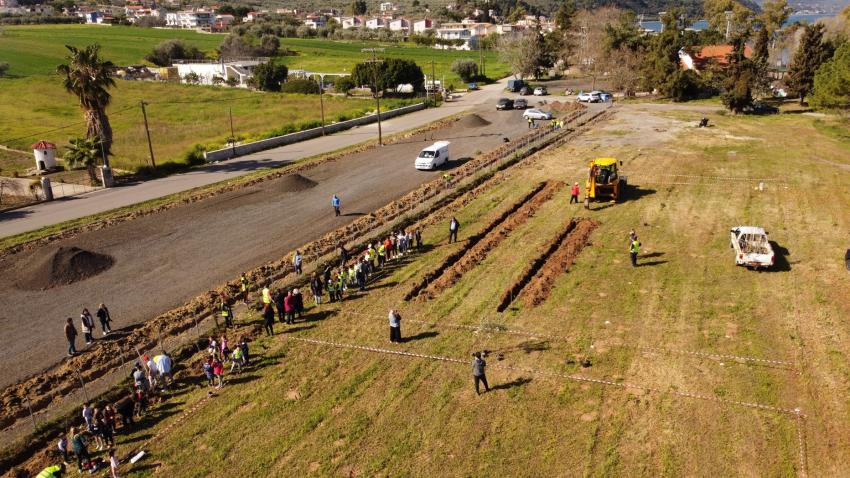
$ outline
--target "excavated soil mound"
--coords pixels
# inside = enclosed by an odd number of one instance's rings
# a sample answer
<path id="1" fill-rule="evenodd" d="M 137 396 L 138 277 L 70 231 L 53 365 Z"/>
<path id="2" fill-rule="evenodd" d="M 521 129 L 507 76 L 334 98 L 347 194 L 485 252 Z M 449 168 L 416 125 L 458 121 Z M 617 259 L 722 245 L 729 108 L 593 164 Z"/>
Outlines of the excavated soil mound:
<path id="1" fill-rule="evenodd" d="M 470 114 L 458 120 L 458 125 L 469 128 L 483 127 L 491 124 L 491 122 L 487 120 L 476 114 Z"/>
<path id="2" fill-rule="evenodd" d="M 586 109 L 586 106 L 580 103 L 576 102 L 568 102 L 552 101 L 548 106 L 552 111 L 563 112 L 570 112 L 582 110 Z"/>
<path id="3" fill-rule="evenodd" d="M 308 178 L 296 173 L 281 177 L 279 181 L 279 188 L 281 192 L 296 192 L 301 191 L 315 187 L 318 183 Z"/>
<path id="4" fill-rule="evenodd" d="M 74 247 L 61 247 L 52 254 L 35 263 L 31 268 L 23 273 L 21 280 L 18 284 L 21 288 L 31 290 L 43 290 L 80 281 L 96 275 L 110 268 L 115 260 L 110 256 L 89 251 Z"/>

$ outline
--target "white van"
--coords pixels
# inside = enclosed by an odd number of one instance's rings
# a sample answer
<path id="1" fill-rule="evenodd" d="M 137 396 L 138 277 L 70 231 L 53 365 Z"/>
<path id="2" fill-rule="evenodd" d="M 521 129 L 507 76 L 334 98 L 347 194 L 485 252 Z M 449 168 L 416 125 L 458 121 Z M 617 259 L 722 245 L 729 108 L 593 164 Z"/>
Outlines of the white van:
<path id="1" fill-rule="evenodd" d="M 415 168 L 421 170 L 426 170 L 435 169 L 448 162 L 449 158 L 448 146 L 451 143 L 447 141 L 438 141 L 422 150 L 416 159 L 415 164 Z"/>

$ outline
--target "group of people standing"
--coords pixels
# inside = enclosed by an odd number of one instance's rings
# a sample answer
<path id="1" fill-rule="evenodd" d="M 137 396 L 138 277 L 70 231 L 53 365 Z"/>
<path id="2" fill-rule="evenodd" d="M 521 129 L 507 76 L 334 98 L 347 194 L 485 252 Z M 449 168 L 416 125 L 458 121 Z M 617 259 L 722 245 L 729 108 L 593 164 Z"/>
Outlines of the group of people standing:
<path id="1" fill-rule="evenodd" d="M 214 336 L 210 336 L 207 350 L 208 354 L 207 360 L 202 365 L 203 372 L 209 386 L 219 389 L 223 387 L 224 383 L 223 378 L 225 371 L 225 362 L 231 361 L 230 373 L 241 373 L 245 367 L 250 366 L 250 352 L 248 342 L 245 337 L 241 337 L 231 350 L 231 344 L 226 335 L 222 334 L 217 341 Z"/>
<path id="2" fill-rule="evenodd" d="M 94 342 L 95 325 L 94 318 L 87 308 L 84 308 L 80 316 L 81 329 L 86 345 L 90 345 Z M 64 328 L 64 332 L 69 345 L 68 350 L 68 356 L 73 356 L 77 354 L 76 343 L 76 339 L 79 333 L 74 325 L 73 319 L 69 317 L 66 321 Z M 111 324 L 112 319 L 108 309 L 102 302 L 95 314 L 99 321 L 102 331 L 102 335 L 106 336 L 112 332 Z"/>

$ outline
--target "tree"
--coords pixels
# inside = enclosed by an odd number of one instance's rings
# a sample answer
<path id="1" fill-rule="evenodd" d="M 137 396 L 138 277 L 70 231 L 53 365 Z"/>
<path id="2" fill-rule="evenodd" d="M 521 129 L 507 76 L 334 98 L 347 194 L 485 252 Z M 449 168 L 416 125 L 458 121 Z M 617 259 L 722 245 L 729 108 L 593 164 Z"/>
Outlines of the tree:
<path id="1" fill-rule="evenodd" d="M 788 5 L 787 0 L 765 0 L 762 6 L 762 11 L 757 18 L 758 22 L 767 30 L 768 36 L 772 38 L 774 33 L 779 30 L 791 14 L 792 10 Z"/>
<path id="2" fill-rule="evenodd" d="M 375 93 L 389 89 L 394 89 L 399 85 L 408 84 L 412 85 L 415 91 L 422 91 L 424 87 L 424 75 L 420 67 L 411 60 L 391 58 L 378 62 L 364 62 L 356 64 L 352 71 L 351 79 L 356 86 L 367 86 Z"/>
<path id="3" fill-rule="evenodd" d="M 511 66 L 512 72 L 524 78 L 529 77 L 539 78 L 544 68 L 552 66 L 552 56 L 546 49 L 545 38 L 539 28 L 527 29 L 521 34 L 503 37 L 499 47 L 500 55 L 503 60 Z"/>
<path id="4" fill-rule="evenodd" d="M 367 10 L 367 4 L 365 0 L 354 0 L 350 6 L 351 13 L 354 15 L 362 15 L 366 14 Z"/>
<path id="5" fill-rule="evenodd" d="M 787 84 L 792 94 L 799 96 L 801 105 L 805 103 L 805 98 L 811 91 L 813 87 L 815 74 L 820 66 L 831 56 L 832 46 L 823 42 L 823 36 L 824 28 L 822 24 L 807 25 L 789 68 Z"/>
<path id="6" fill-rule="evenodd" d="M 70 93 L 76 96 L 82 109 L 86 124 L 86 138 L 99 141 L 107 155 L 110 153 L 112 144 L 112 130 L 106 111 L 112 97 L 108 89 L 115 86 L 115 82 L 110 73 L 114 66 L 111 61 L 103 60 L 99 55 L 99 45 L 95 44 L 81 49 L 66 45 L 70 53 L 66 58 L 68 63 L 57 66 L 57 72 L 61 75 L 64 88 Z"/>
<path id="7" fill-rule="evenodd" d="M 344 93 L 346 96 L 350 90 L 356 87 L 350 76 L 344 76 L 337 79 L 334 83 L 334 90 L 339 93 Z"/>
<path id="8" fill-rule="evenodd" d="M 152 52 L 144 56 L 146 60 L 158 66 L 170 66 L 173 62 L 173 60 L 184 59 L 194 60 L 203 59 L 205 55 L 196 47 L 188 45 L 181 40 L 172 39 L 161 42 L 153 48 Z"/>
<path id="9" fill-rule="evenodd" d="M 312 94 L 320 94 L 320 89 L 319 84 L 315 80 L 298 78 L 300 79 L 296 79 L 290 80 L 283 84 L 281 90 L 285 93 Z"/>
<path id="10" fill-rule="evenodd" d="M 818 108 L 843 110 L 845 115 L 850 109 L 850 43 L 846 42 L 837 49 L 833 58 L 824 63 L 818 70 L 815 76 L 812 97 L 812 103 Z"/>
<path id="11" fill-rule="evenodd" d="M 200 76 L 195 72 L 190 72 L 183 76 L 183 78 L 184 82 L 190 84 L 195 85 L 200 84 L 201 80 Z"/>
<path id="12" fill-rule="evenodd" d="M 520 20 L 522 20 L 529 14 L 522 4 L 518 3 L 516 5 L 507 16 L 507 21 L 510 23 L 515 23 Z"/>
<path id="13" fill-rule="evenodd" d="M 732 40 L 732 50 L 728 56 L 728 64 L 725 70 L 724 91 L 721 96 L 722 101 L 729 110 L 736 114 L 743 112 L 746 108 L 751 106 L 753 101 L 752 89 L 755 78 L 755 74 L 752 62 L 746 58 L 744 52 L 746 35 L 736 35 Z"/>
<path id="14" fill-rule="evenodd" d="M 770 92 L 769 63 L 769 35 L 767 27 L 762 25 L 757 33 L 751 61 L 754 76 L 753 91 L 756 95 L 765 96 Z"/>
<path id="15" fill-rule="evenodd" d="M 755 13 L 751 9 L 735 0 L 704 0 L 703 6 L 706 19 L 712 29 L 725 33 L 727 29 L 727 20 L 726 11 L 732 11 L 731 26 L 731 33 L 739 33 L 749 28 Z"/>
<path id="16" fill-rule="evenodd" d="M 472 82 L 478 75 L 478 65 L 473 59 L 455 59 L 451 66 L 451 70 L 455 73 L 465 82 Z"/>
<path id="17" fill-rule="evenodd" d="M 561 5 L 555 15 L 555 23 L 557 28 L 562 35 L 567 35 L 572 28 L 573 20 L 576 14 L 576 5 L 574 0 L 565 0 Z"/>
<path id="18" fill-rule="evenodd" d="M 218 50 L 221 57 L 230 58 L 264 56 L 273 56 L 279 51 L 280 42 L 276 35 L 267 33 L 262 35 L 258 38 L 254 35 L 255 29 L 242 35 L 235 33 L 231 33 L 226 36 L 220 45 Z"/>
<path id="19" fill-rule="evenodd" d="M 287 79 L 288 73 L 288 68 L 284 65 L 280 64 L 276 64 L 274 58 L 268 62 L 256 66 L 253 71 L 253 77 L 259 90 L 266 91 L 277 92 L 281 91 L 281 84 Z"/>
<path id="20" fill-rule="evenodd" d="M 275 35 L 271 34 L 263 34 L 260 40 L 260 49 L 256 52 L 263 56 L 274 56 L 278 51 L 280 46 L 280 42 L 279 38 Z"/>
<path id="21" fill-rule="evenodd" d="M 89 138 L 83 137 L 81 138 L 74 138 L 69 141 L 70 144 L 64 156 L 64 160 L 73 168 L 83 167 L 86 168 L 90 179 L 93 184 L 97 181 L 96 170 L 96 166 L 103 153 L 101 149 L 101 144 L 97 138 Z"/>
<path id="22" fill-rule="evenodd" d="M 681 92 L 689 92 L 693 85 L 693 79 L 683 76 L 679 56 L 679 50 L 683 47 L 680 27 L 678 21 L 678 16 L 682 13 L 680 9 L 674 8 L 662 17 L 663 31 L 652 39 L 645 64 L 645 70 L 644 79 L 646 86 L 649 90 L 656 89 L 664 95 L 682 99 Z M 684 81 L 686 84 L 678 84 Z"/>

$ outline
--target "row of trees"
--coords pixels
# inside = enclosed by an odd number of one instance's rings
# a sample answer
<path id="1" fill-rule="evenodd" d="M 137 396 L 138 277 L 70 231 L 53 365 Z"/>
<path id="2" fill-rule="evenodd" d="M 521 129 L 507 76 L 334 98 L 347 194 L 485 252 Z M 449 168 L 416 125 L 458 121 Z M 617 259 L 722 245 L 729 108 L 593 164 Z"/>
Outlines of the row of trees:
<path id="1" fill-rule="evenodd" d="M 770 45 L 776 43 L 780 30 L 790 13 L 786 0 L 766 0 L 760 14 L 734 0 L 706 0 L 704 11 L 711 28 L 701 31 L 685 30 L 691 22 L 682 8 L 672 8 L 662 18 L 663 29 L 658 35 L 646 36 L 639 31 L 634 13 L 611 7 L 598 8 L 591 11 L 577 9 L 573 0 L 566 0 L 555 15 L 556 30 L 546 33 L 539 27 L 527 29 L 522 34 L 500 38 L 499 48 L 502 58 L 520 76 L 538 78 L 553 68 L 563 70 L 572 67 L 596 80 L 604 77 L 614 89 L 633 96 L 637 90 L 652 91 L 679 101 L 720 94 L 725 105 L 735 113 L 751 108 L 756 97 L 771 96 Z M 823 25 L 803 26 L 802 37 L 793 58 L 786 82 L 787 89 L 802 100 L 813 94 L 817 105 L 838 104 L 847 96 L 841 92 L 847 83 L 846 49 L 836 51 L 835 42 L 825 38 Z M 726 59 L 696 71 L 682 68 L 680 52 L 695 54 L 703 45 L 725 44 L 733 47 Z M 747 44 L 753 45 L 751 55 Z M 850 20 L 850 7 L 846 17 Z M 830 101 L 825 96 L 838 99 Z"/>

